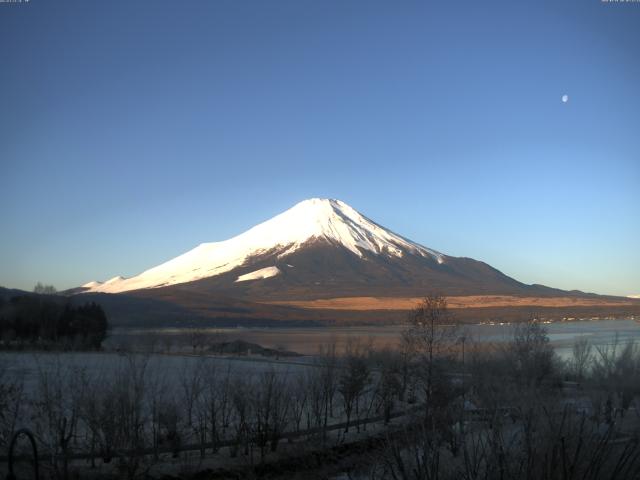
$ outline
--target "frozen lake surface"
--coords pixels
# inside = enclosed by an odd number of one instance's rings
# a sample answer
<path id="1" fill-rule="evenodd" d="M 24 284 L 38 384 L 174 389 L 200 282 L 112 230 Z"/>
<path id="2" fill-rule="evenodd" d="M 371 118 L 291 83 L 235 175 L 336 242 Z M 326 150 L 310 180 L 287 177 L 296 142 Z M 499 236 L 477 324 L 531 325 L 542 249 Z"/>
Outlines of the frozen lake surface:
<path id="1" fill-rule="evenodd" d="M 40 370 L 54 372 L 58 366 L 64 371 L 69 370 L 86 375 L 91 378 L 100 378 L 109 379 L 116 370 L 125 368 L 132 358 L 140 366 L 144 364 L 147 376 L 161 379 L 168 384 L 179 385 L 182 380 L 190 376 L 197 366 L 209 370 L 214 369 L 218 376 L 224 376 L 228 372 L 234 377 L 249 378 L 271 370 L 282 375 L 292 375 L 306 368 L 304 361 L 295 361 L 278 363 L 259 358 L 225 358 L 206 356 L 143 354 L 123 355 L 112 352 L 66 352 L 58 353 L 24 352 L 1 352 L 0 357 L 0 368 L 3 376 L 23 381 L 26 392 L 35 392 Z"/>

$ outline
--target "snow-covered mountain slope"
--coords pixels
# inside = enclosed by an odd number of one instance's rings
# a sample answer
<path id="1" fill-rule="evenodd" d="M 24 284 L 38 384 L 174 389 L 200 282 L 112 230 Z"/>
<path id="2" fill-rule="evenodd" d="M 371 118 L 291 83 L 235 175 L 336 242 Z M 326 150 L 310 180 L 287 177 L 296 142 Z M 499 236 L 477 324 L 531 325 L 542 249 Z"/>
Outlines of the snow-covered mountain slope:
<path id="1" fill-rule="evenodd" d="M 410 241 L 382 227 L 339 200 L 314 198 L 299 203 L 283 213 L 233 238 L 222 242 L 204 243 L 186 253 L 128 279 L 116 277 L 103 283 L 91 282 L 83 285 L 84 292 L 100 292 L 115 293 L 133 290 L 163 287 L 217 276 L 248 264 L 251 260 L 267 255 L 282 259 L 300 250 L 304 246 L 319 240 L 342 247 L 361 259 L 370 255 L 398 258 L 409 255 L 427 258 L 443 265 L 448 257 L 436 251 Z M 263 279 L 278 275 L 277 267 L 267 272 L 252 272 Z M 246 274 L 236 278 L 240 278 L 249 279 Z"/>
<path id="2" fill-rule="evenodd" d="M 259 280 L 273 277 L 281 273 L 278 267 L 272 266 L 271 267 L 267 267 L 242 275 L 238 276 L 235 282 L 240 282 L 252 280 Z"/>

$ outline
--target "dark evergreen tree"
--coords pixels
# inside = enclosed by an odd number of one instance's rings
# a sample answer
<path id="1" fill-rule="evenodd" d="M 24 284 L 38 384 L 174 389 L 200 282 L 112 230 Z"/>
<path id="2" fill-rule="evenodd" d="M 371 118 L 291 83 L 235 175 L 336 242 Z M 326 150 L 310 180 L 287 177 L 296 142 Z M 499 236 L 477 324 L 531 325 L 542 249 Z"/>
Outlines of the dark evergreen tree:
<path id="1" fill-rule="evenodd" d="M 25 343 L 36 344 L 43 346 L 66 347 L 71 345 L 82 348 L 99 349 L 107 334 L 108 322 L 102 307 L 93 302 L 84 305 L 74 306 L 60 297 L 37 295 L 23 295 L 12 297 L 8 303 L 0 307 L 0 337 L 5 342 L 5 346 L 17 343 L 21 345 Z"/>

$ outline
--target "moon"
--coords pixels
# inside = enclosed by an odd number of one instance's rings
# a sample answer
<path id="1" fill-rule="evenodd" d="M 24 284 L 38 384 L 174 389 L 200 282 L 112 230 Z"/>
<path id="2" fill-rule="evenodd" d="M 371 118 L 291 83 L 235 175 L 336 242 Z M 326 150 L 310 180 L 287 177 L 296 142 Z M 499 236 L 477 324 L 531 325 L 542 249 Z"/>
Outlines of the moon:
<path id="1" fill-rule="evenodd" d="M 565 95 L 562 95 L 561 99 L 563 103 L 567 103 L 569 99 L 569 96 L 567 94 L 563 94 Z"/>

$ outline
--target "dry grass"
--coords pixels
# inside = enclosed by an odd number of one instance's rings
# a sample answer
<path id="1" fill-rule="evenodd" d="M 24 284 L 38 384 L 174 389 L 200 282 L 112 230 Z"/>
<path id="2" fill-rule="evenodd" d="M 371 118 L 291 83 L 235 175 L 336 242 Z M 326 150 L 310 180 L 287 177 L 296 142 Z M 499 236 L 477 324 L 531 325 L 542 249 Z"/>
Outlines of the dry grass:
<path id="1" fill-rule="evenodd" d="M 490 295 L 486 296 L 457 296 L 447 297 L 449 308 L 516 307 L 564 307 L 587 306 L 618 306 L 629 305 L 637 303 L 626 299 L 615 300 L 610 298 L 603 299 L 599 298 L 559 297 L 522 297 L 502 295 Z M 357 311 L 384 310 L 410 310 L 420 301 L 421 297 L 344 297 L 337 298 L 296 301 L 282 301 L 264 302 L 276 305 L 285 305 L 308 309 L 352 310 Z"/>

